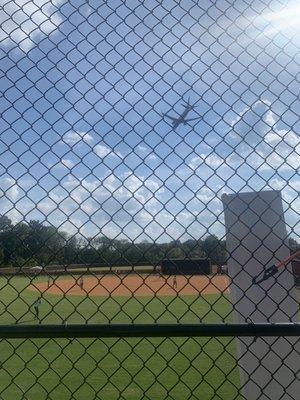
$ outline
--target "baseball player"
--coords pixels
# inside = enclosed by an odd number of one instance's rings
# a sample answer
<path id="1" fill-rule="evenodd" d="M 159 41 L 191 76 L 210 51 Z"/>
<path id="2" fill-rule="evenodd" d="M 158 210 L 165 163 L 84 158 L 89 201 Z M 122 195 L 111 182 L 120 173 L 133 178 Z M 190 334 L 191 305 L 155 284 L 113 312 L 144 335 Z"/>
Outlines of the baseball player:
<path id="1" fill-rule="evenodd" d="M 34 310 L 35 314 L 35 319 L 39 319 L 39 308 L 41 304 L 42 300 L 41 298 L 38 298 L 33 305 Z"/>
<path id="2" fill-rule="evenodd" d="M 81 290 L 84 290 L 84 283 L 83 276 L 81 276 L 79 281 L 79 285 Z"/>
<path id="3" fill-rule="evenodd" d="M 174 289 L 177 288 L 177 277 L 175 274 L 173 277 L 173 287 Z"/>

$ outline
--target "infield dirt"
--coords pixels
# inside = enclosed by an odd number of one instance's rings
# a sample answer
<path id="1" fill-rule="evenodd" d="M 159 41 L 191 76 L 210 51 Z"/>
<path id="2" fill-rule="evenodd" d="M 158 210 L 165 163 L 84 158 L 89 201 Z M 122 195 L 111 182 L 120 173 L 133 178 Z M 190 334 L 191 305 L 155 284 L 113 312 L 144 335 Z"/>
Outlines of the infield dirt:
<path id="1" fill-rule="evenodd" d="M 55 279 L 48 288 L 48 282 L 41 282 L 27 287 L 31 290 L 52 294 L 60 295 L 103 296 L 166 296 L 187 295 L 202 295 L 228 292 L 229 281 L 228 277 L 223 275 L 207 276 L 176 276 L 177 287 L 174 287 L 173 277 L 159 276 L 146 276 L 129 274 L 131 275 L 110 275 L 84 276 L 83 290 L 79 285 L 80 281 L 80 277 L 63 278 Z"/>

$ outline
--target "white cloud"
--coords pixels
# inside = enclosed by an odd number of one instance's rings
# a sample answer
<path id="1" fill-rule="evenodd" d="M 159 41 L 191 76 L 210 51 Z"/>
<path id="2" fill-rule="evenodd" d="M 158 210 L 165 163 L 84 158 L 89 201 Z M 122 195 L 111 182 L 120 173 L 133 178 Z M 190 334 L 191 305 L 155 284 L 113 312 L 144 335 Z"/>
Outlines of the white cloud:
<path id="1" fill-rule="evenodd" d="M 238 154 L 233 154 L 226 159 L 226 163 L 219 167 L 218 172 L 222 167 L 227 165 L 235 169 L 240 167 L 247 166 L 258 171 L 263 171 L 274 170 L 274 172 L 282 172 L 290 170 L 298 170 L 300 167 L 300 154 L 289 147 L 285 147 L 284 143 L 280 142 L 277 146 L 266 145 L 264 142 L 256 147 L 255 151 L 249 152 L 244 149 Z"/>
<path id="2" fill-rule="evenodd" d="M 203 162 L 203 160 L 198 156 L 194 157 L 193 157 L 189 163 L 188 166 L 193 170 L 197 169 Z"/>
<path id="3" fill-rule="evenodd" d="M 124 186 L 132 193 L 136 192 L 137 190 L 143 186 L 143 178 L 137 176 L 132 173 L 126 173 L 125 175 Z"/>
<path id="4" fill-rule="evenodd" d="M 159 191 L 161 194 L 164 190 L 164 189 L 158 182 L 151 179 L 146 179 L 148 180 L 144 181 L 144 185 L 150 190 L 153 192 L 155 192 Z"/>
<path id="5" fill-rule="evenodd" d="M 162 184 L 159 180 L 148 178 L 147 179 L 132 173 L 127 173 L 117 176 L 112 173 L 103 179 L 86 180 L 88 179 L 79 179 L 70 175 L 67 179 L 62 182 L 62 186 L 55 189 L 49 192 L 48 198 L 42 201 L 38 205 L 38 210 L 42 212 L 49 220 L 55 224 L 60 224 L 67 220 L 72 224 L 74 219 L 75 227 L 86 226 L 84 231 L 87 235 L 90 229 L 85 223 L 92 220 L 99 231 L 104 231 L 116 232 L 125 228 L 128 235 L 130 232 L 129 225 L 132 229 L 132 235 L 141 231 L 142 232 L 146 224 L 155 219 L 160 203 L 156 200 L 163 191 Z"/>
<path id="6" fill-rule="evenodd" d="M 48 215 L 49 214 L 53 211 L 58 208 L 58 204 L 50 199 L 51 198 L 48 198 L 40 202 L 36 205 L 37 209 L 43 213 L 44 215 Z"/>
<path id="7" fill-rule="evenodd" d="M 204 203 L 208 203 L 212 198 L 216 196 L 216 195 L 209 187 L 205 186 L 204 186 L 197 192 L 196 197 Z"/>
<path id="8" fill-rule="evenodd" d="M 280 130 L 276 129 L 273 131 L 271 131 L 266 134 L 264 138 L 265 142 L 273 146 L 277 145 L 279 143 L 284 143 L 288 145 L 295 150 L 299 151 L 300 154 L 300 139 L 299 135 L 298 135 L 292 131 Z"/>
<path id="9" fill-rule="evenodd" d="M 210 167 L 211 167 L 214 169 L 223 164 L 224 163 L 224 159 L 223 159 L 219 156 L 215 154 L 212 154 L 207 156 L 202 155 L 202 156 L 204 159 L 204 163 Z"/>
<path id="10" fill-rule="evenodd" d="M 276 130 L 276 125 L 274 131 L 272 131 L 267 133 L 264 137 L 264 141 L 257 146 L 255 150 L 256 154 L 263 159 L 263 164 L 260 168 L 264 170 L 270 170 L 285 171 L 293 169 L 296 171 L 300 168 L 300 137 L 293 132 L 282 130 Z"/>
<path id="11" fill-rule="evenodd" d="M 104 158 L 106 156 L 110 153 L 112 153 L 112 150 L 106 146 L 104 145 L 99 144 L 94 147 L 94 151 L 100 158 Z"/>
<path id="12" fill-rule="evenodd" d="M 90 144 L 94 141 L 93 136 L 88 133 L 84 132 L 80 132 L 70 131 L 66 133 L 63 138 L 64 142 L 72 146 L 73 145 L 82 141 L 88 144 Z"/>
<path id="13" fill-rule="evenodd" d="M 61 159 L 61 162 L 57 164 L 56 164 L 52 167 L 57 169 L 60 168 L 65 168 L 70 169 L 75 165 L 73 161 L 69 159 Z M 52 166 L 52 164 L 48 164 L 48 167 L 51 168 Z"/>
<path id="14" fill-rule="evenodd" d="M 298 176 L 296 176 L 296 179 L 298 180 L 293 181 L 289 181 L 288 183 L 289 187 L 290 187 L 294 190 L 300 192 L 300 180 Z"/>
<path id="15" fill-rule="evenodd" d="M 268 108 L 270 107 L 272 103 L 269 100 L 265 99 L 260 99 L 253 103 L 251 106 L 247 106 L 242 109 L 236 116 L 237 117 L 232 118 L 230 124 L 232 127 L 238 123 L 243 117 L 248 112 L 253 110 L 259 106 L 264 105 Z"/>
<path id="16" fill-rule="evenodd" d="M 148 150 L 147 147 L 140 145 L 137 146 L 137 150 L 138 150 L 142 152 L 146 152 Z"/>
<path id="17" fill-rule="evenodd" d="M 0 214 L 5 215 L 11 219 L 15 224 L 22 219 L 22 215 L 18 209 L 16 205 L 17 205 L 20 198 L 21 189 L 16 180 L 8 176 L 1 179 L 0 188 Z"/>
<path id="18" fill-rule="evenodd" d="M 96 154 L 101 158 L 103 158 L 107 156 L 116 157 L 122 159 L 124 158 L 121 152 L 112 150 L 111 148 L 105 145 L 99 144 L 97 144 L 93 149 Z"/>
<path id="19" fill-rule="evenodd" d="M 265 99 L 260 99 L 255 102 L 250 106 L 245 107 L 229 122 L 233 129 L 233 131 L 226 136 L 236 139 L 240 138 L 245 136 L 245 128 L 247 132 L 251 132 L 251 127 L 258 123 L 265 122 L 266 126 L 262 125 L 255 127 L 253 132 L 256 131 L 265 129 L 266 131 L 268 126 L 273 127 L 276 123 L 276 115 L 272 112 L 270 108 L 272 104 L 269 100 Z"/>
<path id="20" fill-rule="evenodd" d="M 61 164 L 69 169 L 70 169 L 74 166 L 74 162 L 72 160 L 68 159 L 62 159 Z"/>
<path id="21" fill-rule="evenodd" d="M 67 178 L 68 179 L 61 182 L 62 187 L 66 187 L 66 188 L 71 190 L 73 188 L 79 185 L 80 183 L 79 179 L 71 175 L 68 175 Z"/>
<path id="22" fill-rule="evenodd" d="M 112 173 L 111 173 L 103 180 L 102 184 L 107 190 L 112 192 L 116 190 L 116 188 L 120 186 L 121 185 L 121 181 Z"/>
<path id="23" fill-rule="evenodd" d="M 293 153 L 285 156 L 284 154 L 281 155 L 277 153 L 273 152 L 273 153 L 266 157 L 262 154 L 261 155 L 263 159 L 264 157 L 264 162 L 259 168 L 259 169 L 264 170 L 276 170 L 279 172 L 290 170 L 298 170 L 300 167 L 300 155 L 298 154 Z"/>
<path id="24" fill-rule="evenodd" d="M 283 180 L 276 177 L 276 178 L 271 179 L 268 183 L 268 186 L 273 189 L 277 190 L 281 190 L 285 188 L 287 186 L 287 182 Z"/>
<path id="25" fill-rule="evenodd" d="M 62 21 L 61 17 L 58 13 L 58 7 L 66 1 L 64 0 L 37 0 L 33 1 L 23 0 L 14 1 L 8 0 L 4 0 L 4 5 L 2 1 L 0 12 L 0 41 L 2 41 L 3 45 L 9 46 L 17 44 L 20 49 L 26 52 L 35 45 L 35 41 L 39 36 L 48 35 L 56 29 Z"/>
<path id="26" fill-rule="evenodd" d="M 191 169 L 195 170 L 196 169 L 201 165 L 205 165 L 211 167 L 212 169 L 216 169 L 217 168 L 224 163 L 225 160 L 221 158 L 221 157 L 217 155 L 212 153 L 213 154 L 200 154 L 200 156 L 193 157 L 189 163 L 188 165 Z"/>
<path id="27" fill-rule="evenodd" d="M 20 192 L 20 191 L 19 187 L 16 181 L 10 177 L 6 177 L 2 179 L 2 182 L 0 190 L 1 197 L 5 198 L 4 197 L 12 202 L 14 202 L 18 199 Z"/>
<path id="28" fill-rule="evenodd" d="M 273 127 L 276 123 L 276 118 L 274 113 L 270 110 L 268 112 L 267 110 L 265 117 L 265 121 L 269 126 Z"/>
<path id="29" fill-rule="evenodd" d="M 281 137 L 277 132 L 271 131 L 267 133 L 264 138 L 265 142 L 266 142 L 272 145 L 276 145 L 278 143 L 283 139 Z"/>
<path id="30" fill-rule="evenodd" d="M 235 147 L 235 153 L 227 158 L 226 163 L 234 168 L 248 166 L 256 169 L 259 171 L 267 171 L 272 170 L 280 172 L 291 170 L 297 170 L 300 166 L 300 137 L 294 132 L 278 128 L 278 117 L 271 109 L 272 103 L 266 99 L 256 101 L 251 107 L 244 108 L 237 119 L 233 120 L 234 129 L 232 133 L 237 133 L 236 138 L 233 134 L 229 137 L 236 142 L 239 135 L 239 145 Z M 249 128 L 251 120 L 253 128 Z M 245 138 L 242 142 L 240 138 Z"/>
<path id="31" fill-rule="evenodd" d="M 150 154 L 147 156 L 147 160 L 156 160 L 158 157 L 154 154 Z"/>

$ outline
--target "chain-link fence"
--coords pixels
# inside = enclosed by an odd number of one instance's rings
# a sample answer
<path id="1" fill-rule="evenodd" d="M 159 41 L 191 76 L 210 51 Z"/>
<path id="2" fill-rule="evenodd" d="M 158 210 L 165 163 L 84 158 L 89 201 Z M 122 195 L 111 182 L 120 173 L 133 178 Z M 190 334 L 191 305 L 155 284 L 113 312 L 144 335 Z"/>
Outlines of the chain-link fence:
<path id="1" fill-rule="evenodd" d="M 300 392 L 300 351 L 298 318 L 300 277 L 299 169 L 300 165 L 299 74 L 300 54 L 299 1 L 259 0 L 216 1 L 170 0 L 157 1 L 3 0 L 0 10 L 1 71 L 0 206 L 0 399 L 198 399 L 297 400 Z"/>

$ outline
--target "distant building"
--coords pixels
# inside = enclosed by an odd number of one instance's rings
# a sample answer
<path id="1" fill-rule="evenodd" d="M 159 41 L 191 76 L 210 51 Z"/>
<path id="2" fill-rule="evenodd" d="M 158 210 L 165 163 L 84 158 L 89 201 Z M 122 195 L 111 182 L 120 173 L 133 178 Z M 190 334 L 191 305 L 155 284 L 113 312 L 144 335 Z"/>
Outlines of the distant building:
<path id="1" fill-rule="evenodd" d="M 209 259 L 192 259 L 186 258 L 184 259 L 165 259 L 161 261 L 161 270 L 162 274 L 169 275 L 207 275 L 211 274 L 211 263 Z"/>

